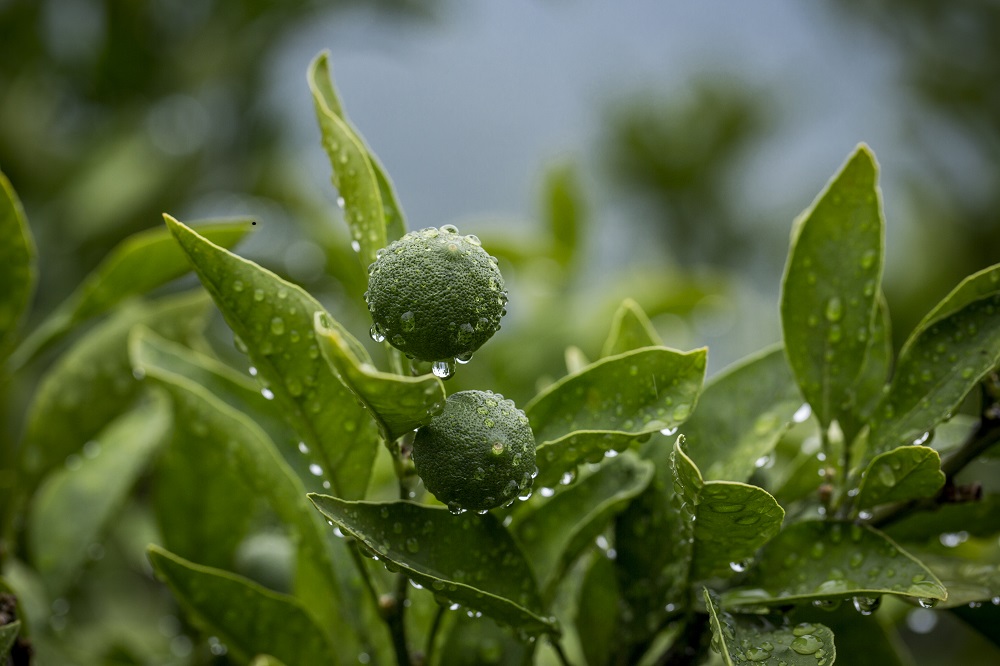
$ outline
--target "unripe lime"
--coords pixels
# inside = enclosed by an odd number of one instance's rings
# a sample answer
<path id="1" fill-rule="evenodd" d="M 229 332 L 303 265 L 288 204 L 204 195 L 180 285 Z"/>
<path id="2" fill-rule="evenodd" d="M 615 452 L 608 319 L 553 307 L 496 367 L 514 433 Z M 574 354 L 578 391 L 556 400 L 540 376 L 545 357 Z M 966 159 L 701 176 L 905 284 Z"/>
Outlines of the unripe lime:
<path id="1" fill-rule="evenodd" d="M 431 228 L 409 233 L 378 252 L 376 261 L 369 266 L 369 283 L 365 298 L 373 319 L 372 336 L 377 340 L 386 339 L 409 357 L 428 362 L 457 360 L 465 361 L 499 329 L 507 299 L 503 281 L 495 259 L 484 250 L 477 237 L 460 235 L 454 226 L 446 225 L 439 229 Z"/>
<path id="2" fill-rule="evenodd" d="M 467 510 L 484 511 L 510 502 L 528 492 L 536 474 L 534 436 L 526 416 L 512 401 L 492 392 L 472 390 L 455 393 L 446 399 L 444 410 L 418 431 L 413 442 L 412 457 L 417 472 L 430 492 L 453 511 Z"/>

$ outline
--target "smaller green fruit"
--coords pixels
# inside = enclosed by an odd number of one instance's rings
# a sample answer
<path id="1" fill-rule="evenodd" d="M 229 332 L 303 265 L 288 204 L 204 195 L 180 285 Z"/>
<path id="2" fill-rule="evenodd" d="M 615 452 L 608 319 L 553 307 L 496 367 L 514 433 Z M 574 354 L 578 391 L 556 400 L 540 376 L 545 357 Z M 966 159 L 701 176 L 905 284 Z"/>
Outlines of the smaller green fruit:
<path id="1" fill-rule="evenodd" d="M 512 401 L 492 392 L 471 390 L 455 393 L 447 398 L 443 411 L 417 432 L 413 444 L 412 457 L 417 472 L 430 492 L 454 512 L 469 510 L 481 512 L 509 503 L 529 490 L 536 473 L 534 436 L 526 416 Z"/>

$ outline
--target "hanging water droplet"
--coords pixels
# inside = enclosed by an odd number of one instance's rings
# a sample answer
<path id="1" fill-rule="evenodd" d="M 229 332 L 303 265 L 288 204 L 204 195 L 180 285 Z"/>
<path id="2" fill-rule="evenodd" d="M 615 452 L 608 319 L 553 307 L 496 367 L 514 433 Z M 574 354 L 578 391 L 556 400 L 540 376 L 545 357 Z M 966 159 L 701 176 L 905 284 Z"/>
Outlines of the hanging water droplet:
<path id="1" fill-rule="evenodd" d="M 569 485 L 575 481 L 576 475 L 576 470 L 572 470 L 564 473 L 559 481 L 560 485 Z"/>
<path id="2" fill-rule="evenodd" d="M 274 400 L 274 395 L 272 391 L 265 387 L 261 389 L 261 394 L 265 399 L 270 400 Z"/>
<path id="3" fill-rule="evenodd" d="M 455 369 L 455 365 L 454 361 L 435 361 L 432 365 L 432 373 L 436 376 L 442 379 L 449 379 L 454 373 Z"/>
<path id="4" fill-rule="evenodd" d="M 323 470 L 321 466 L 315 463 L 309 464 L 309 472 L 314 476 L 318 477 L 323 475 Z"/>
<path id="5" fill-rule="evenodd" d="M 549 487 L 542 487 L 539 491 L 541 496 L 547 498 L 552 497 L 555 493 L 554 489 Z"/>
<path id="6" fill-rule="evenodd" d="M 679 427 L 675 427 L 671 428 L 665 428 L 660 430 L 660 433 L 665 436 L 672 436 L 678 431 Z"/>
<path id="7" fill-rule="evenodd" d="M 361 248 L 360 244 L 358 240 L 352 240 L 351 243 L 351 247 L 354 252 L 359 253 Z"/>
<path id="8" fill-rule="evenodd" d="M 459 364 L 467 364 L 471 361 L 473 357 L 473 353 L 469 352 L 467 353 L 458 355 L 453 359 Z"/>
<path id="9" fill-rule="evenodd" d="M 385 336 L 378 324 L 377 323 L 372 325 L 370 329 L 370 337 L 376 342 L 380 343 L 385 340 Z"/>
<path id="10" fill-rule="evenodd" d="M 309 449 L 305 442 L 303 441 L 299 441 L 297 447 L 300 453 L 304 454 L 308 454 L 309 450 Z"/>
<path id="11" fill-rule="evenodd" d="M 447 505 L 448 511 L 454 515 L 459 515 L 465 513 L 465 509 L 461 508 L 457 503 L 451 502 Z"/>
<path id="12" fill-rule="evenodd" d="M 934 608 L 938 603 L 938 599 L 926 598 L 919 598 L 918 603 L 921 608 L 930 609 Z"/>
<path id="13" fill-rule="evenodd" d="M 797 423 L 801 423 L 809 419 L 812 413 L 811 406 L 807 403 L 803 403 L 795 412 L 792 417 L 793 422 Z"/>
<path id="14" fill-rule="evenodd" d="M 868 616 L 873 614 L 879 607 L 881 603 L 881 597 L 855 596 L 852 600 L 854 608 L 862 615 Z"/>
<path id="15" fill-rule="evenodd" d="M 736 573 L 740 573 L 744 572 L 749 568 L 750 564 L 748 560 L 741 561 L 734 561 L 729 563 L 729 568 Z"/>

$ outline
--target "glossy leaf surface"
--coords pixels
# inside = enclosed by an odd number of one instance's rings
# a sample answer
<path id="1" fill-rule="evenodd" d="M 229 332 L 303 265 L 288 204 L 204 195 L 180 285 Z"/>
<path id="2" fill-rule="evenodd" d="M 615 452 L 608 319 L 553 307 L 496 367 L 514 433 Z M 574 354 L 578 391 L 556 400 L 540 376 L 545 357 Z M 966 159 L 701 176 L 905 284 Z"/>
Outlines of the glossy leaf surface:
<path id="1" fill-rule="evenodd" d="M 103 531 L 154 454 L 166 440 L 171 426 L 170 409 L 163 397 L 137 407 L 116 419 L 86 445 L 80 457 L 73 465 L 53 472 L 35 495 L 28 521 L 29 546 L 34 564 L 52 593 L 58 595 L 67 589 L 87 559 L 88 548 L 101 540 Z"/>
<path id="2" fill-rule="evenodd" d="M 387 246 L 387 233 L 384 210 L 378 181 L 366 148 L 350 126 L 338 112 L 342 112 L 330 82 L 326 54 L 321 54 L 311 64 L 308 77 L 323 143 L 332 167 L 332 181 L 344 202 L 344 213 L 363 266 L 367 266 L 375 261 L 377 250 Z M 337 105 L 336 111 L 330 107 L 331 102 Z"/>
<path id="3" fill-rule="evenodd" d="M 963 556 L 960 552 L 953 555 L 940 552 L 940 548 L 935 550 L 921 549 L 916 551 L 921 559 L 927 566 L 941 581 L 948 590 L 948 598 L 937 604 L 935 608 L 956 608 L 979 603 L 991 603 L 992 599 L 1000 596 L 1000 566 L 993 557 Z"/>
<path id="4" fill-rule="evenodd" d="M 823 426 L 837 418 L 849 400 L 851 390 L 863 366 L 872 328 L 883 265 L 884 230 L 875 158 L 866 146 L 861 145 L 807 210 L 796 220 L 782 284 L 781 315 L 784 344 L 790 364 L 805 397 Z"/>
<path id="5" fill-rule="evenodd" d="M 184 502 L 192 513 L 178 515 L 188 518 L 199 516 L 213 525 L 240 513 L 209 516 L 217 508 L 204 503 L 209 493 L 227 492 L 242 499 L 245 508 L 256 497 L 264 499 L 290 533 L 297 547 L 294 585 L 296 594 L 327 629 L 348 624 L 342 614 L 341 591 L 325 525 L 309 504 L 304 487 L 257 425 L 243 414 L 231 408 L 196 384 L 163 368 L 148 365 L 147 372 L 167 389 L 174 401 L 175 422 L 189 440 L 192 451 L 202 449 L 204 460 L 186 458 L 192 468 L 211 466 L 217 473 L 215 480 L 195 474 L 204 484 L 202 488 L 189 490 L 195 497 L 191 499 L 177 498 L 179 502 Z"/>
<path id="6" fill-rule="evenodd" d="M 601 353 L 602 358 L 646 347 L 662 345 L 662 341 L 648 317 L 638 304 L 632 298 L 624 300 L 616 312 L 613 318 L 610 332 Z"/>
<path id="7" fill-rule="evenodd" d="M 391 442 L 425 424 L 444 407 L 445 400 L 445 389 L 442 381 L 434 375 L 407 377 L 378 371 L 372 364 L 355 356 L 343 330 L 331 327 L 328 314 L 317 312 L 315 318 L 315 335 L 322 355 L 341 379 L 367 407 L 377 423 L 385 441 Z"/>
<path id="8" fill-rule="evenodd" d="M 744 586 L 724 593 L 721 598 L 727 607 L 766 605 L 817 600 L 839 599 L 856 596 L 873 598 L 886 594 L 940 600 L 948 597 L 945 589 L 928 568 L 879 532 L 866 526 L 836 522 L 806 521 L 789 526 L 761 550 L 756 564 Z"/>
<path id="9" fill-rule="evenodd" d="M 876 456 L 869 465 L 860 486 L 858 501 L 858 507 L 864 509 L 887 503 L 904 501 L 921 498 L 932 497 L 938 492 L 945 482 L 945 475 L 940 468 L 941 462 L 939 454 L 933 449 L 923 446 L 909 446 L 899 448 Z"/>
<path id="10" fill-rule="evenodd" d="M 846 442 L 853 442 L 863 427 L 867 424 L 889 381 L 894 360 L 894 352 L 889 311 L 884 295 L 880 293 L 877 302 L 878 307 L 871 331 L 865 359 L 859 375 L 850 393 L 849 405 L 837 417 Z"/>
<path id="11" fill-rule="evenodd" d="M 688 453 L 707 479 L 746 481 L 754 471 L 758 460 L 770 454 L 779 439 L 791 424 L 793 417 L 802 404 L 801 395 L 789 368 L 782 349 L 777 347 L 754 355 L 737 363 L 709 381 L 699 398 L 699 407 L 681 429 L 686 437 Z"/>
<path id="12" fill-rule="evenodd" d="M 680 502 L 681 534 L 689 539 L 687 548 L 690 561 L 689 578 L 691 582 L 714 576 L 732 575 L 731 563 L 742 563 L 779 532 L 785 513 L 771 495 L 759 487 L 742 483 L 718 481 L 704 481 L 697 467 L 680 446 L 685 439 L 682 435 L 675 441 L 671 462 L 675 482 L 679 485 L 677 498 Z"/>
<path id="13" fill-rule="evenodd" d="M 553 620 L 542 615 L 541 603 L 534 576 L 520 548 L 492 514 L 454 516 L 446 510 L 404 501 L 383 503 L 371 502 L 349 502 L 323 495 L 309 494 L 310 498 L 321 512 L 344 532 L 356 538 L 369 550 L 419 584 L 444 598 L 531 633 L 556 632 Z"/>
<path id="14" fill-rule="evenodd" d="M 16 330 L 31 301 L 36 281 L 36 251 L 22 206 L 11 184 L 5 175 L 0 171 L 0 284 L 4 284 L 4 292 L 0 302 L 0 359 L 4 355 L 13 339 Z"/>
<path id="15" fill-rule="evenodd" d="M 210 303 L 203 293 L 199 291 L 123 308 L 91 330 L 63 355 L 47 373 L 40 384 L 28 412 L 23 454 L 25 470 L 35 478 L 49 469 L 63 465 L 68 456 L 77 452 L 111 420 L 130 406 L 139 392 L 127 353 L 127 337 L 134 326 L 143 325 L 155 330 L 162 336 L 174 340 L 191 340 L 201 335 Z"/>
<path id="16" fill-rule="evenodd" d="M 597 462 L 608 450 L 621 451 L 628 447 L 636 438 L 680 425 L 689 417 L 695 407 L 704 377 L 707 350 L 702 349 L 686 352 L 654 347 L 628 352 L 603 359 L 547 388 L 527 405 L 525 410 L 533 428 L 538 446 L 536 453 L 540 472 L 535 484 L 549 487 L 584 461 Z"/>
<path id="17" fill-rule="evenodd" d="M 951 312 L 914 331 L 901 350 L 891 385 L 873 414 L 869 437 L 869 457 L 902 445 L 913 443 L 956 411 L 964 398 L 983 377 L 1000 363 L 1000 290 L 954 309 L 948 303 L 955 299 L 962 299 L 963 290 L 961 286 L 937 308 Z M 1000 271 L 990 274 L 1000 277 Z"/>
<path id="18" fill-rule="evenodd" d="M 322 306 L 301 288 L 283 280 L 276 275 L 209 242 L 181 223 L 167 217 L 167 225 L 191 260 L 200 279 L 212 296 L 227 322 L 242 342 L 251 361 L 285 415 L 313 453 L 336 493 L 347 498 L 362 497 L 366 490 L 378 445 L 377 428 L 363 408 L 357 404 L 352 393 L 334 374 L 321 356 L 313 330 L 313 314 L 323 311 Z M 361 358 L 368 359 L 362 347 L 353 351 Z"/>
<path id="19" fill-rule="evenodd" d="M 292 597 L 273 592 L 249 580 L 224 571 L 192 563 L 156 546 L 149 546 L 148 555 L 155 572 L 169 587 L 183 609 L 203 630 L 216 636 L 243 661 L 261 653 L 273 655 L 283 662 L 291 664 L 327 664 L 338 663 L 333 649 L 311 615 Z"/>
<path id="20" fill-rule="evenodd" d="M 628 502 L 645 488 L 653 475 L 653 464 L 626 453 L 604 464 L 596 471 L 530 512 L 519 513 L 512 527 L 522 545 L 543 590 L 548 590 L 560 580 L 568 565 L 604 528 L 611 517 L 624 509 Z"/>
<path id="21" fill-rule="evenodd" d="M 792 626 L 787 623 L 773 622 L 763 617 L 730 614 L 722 610 L 717 599 L 703 588 L 703 597 L 709 614 L 713 638 L 712 645 L 728 666 L 737 666 L 749 663 L 759 663 L 768 666 L 824 666 L 835 663 L 836 649 L 832 631 L 824 625 L 816 623 L 802 623 Z"/>

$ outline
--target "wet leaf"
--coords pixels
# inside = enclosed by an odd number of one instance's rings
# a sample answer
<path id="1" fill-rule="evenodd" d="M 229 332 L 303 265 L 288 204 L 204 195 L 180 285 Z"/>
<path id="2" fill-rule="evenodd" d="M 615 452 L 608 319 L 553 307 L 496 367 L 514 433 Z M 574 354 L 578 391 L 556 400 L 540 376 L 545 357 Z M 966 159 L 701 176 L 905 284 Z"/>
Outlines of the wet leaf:
<path id="1" fill-rule="evenodd" d="M 867 146 L 861 145 L 806 211 L 796 220 L 782 284 L 781 315 L 784 342 L 790 365 L 804 395 L 822 425 L 827 426 L 841 415 L 863 366 L 876 312 L 876 302 L 883 266 L 884 225 L 875 159 Z"/>
<path id="2" fill-rule="evenodd" d="M 34 566 L 44 578 L 48 589 L 55 596 L 61 595 L 75 579 L 77 574 L 88 558 L 88 548 L 99 541 L 105 528 L 154 454 L 166 440 L 171 426 L 170 409 L 163 397 L 141 405 L 114 420 L 86 446 L 77 465 L 57 470 L 49 475 L 34 497 L 28 520 L 28 544 Z"/>
<path id="3" fill-rule="evenodd" d="M 445 637 L 440 651 L 434 663 L 451 666 L 480 666 L 494 664 L 528 664 L 535 645 L 516 639 L 509 628 L 502 627 L 488 617 L 470 618 L 458 610 Z"/>
<path id="4" fill-rule="evenodd" d="M 549 225 L 554 244 L 550 256 L 563 267 L 571 265 L 576 257 L 580 243 L 579 239 L 586 216 L 585 205 L 577 171 L 571 164 L 564 164 L 551 170 L 545 175 L 544 190 L 545 218 Z"/>
<path id="5" fill-rule="evenodd" d="M 725 664 L 732 666 L 749 663 L 759 663 L 768 666 L 825 666 L 835 663 L 836 653 L 833 632 L 824 625 L 816 623 L 801 623 L 794 626 L 787 622 L 773 622 L 768 618 L 742 615 L 736 616 L 722 610 L 717 599 L 708 590 L 703 588 L 703 595 L 709 614 L 713 637 L 712 648 L 720 653 Z"/>
<path id="6" fill-rule="evenodd" d="M 869 465 L 860 486 L 858 501 L 858 507 L 864 509 L 883 504 L 921 498 L 932 497 L 938 492 L 945 482 L 945 475 L 940 468 L 941 462 L 939 454 L 933 449 L 923 446 L 911 446 L 899 448 L 876 456 Z"/>
<path id="7" fill-rule="evenodd" d="M 116 305 L 131 297 L 144 294 L 190 271 L 190 263 L 165 228 L 156 228 L 137 233 L 125 239 L 109 252 L 99 266 L 90 273 L 73 293 L 25 342 L 15 355 L 21 363 L 40 352 L 59 339 L 76 325 L 91 318 L 109 311 Z M 224 247 L 231 247 L 240 241 L 251 228 L 251 220 L 232 220 L 198 224 L 196 231 L 210 241 Z"/>
<path id="8" fill-rule="evenodd" d="M 6 663 L 12 648 L 16 640 L 21 628 L 21 622 L 16 620 L 0 626 L 0 659 Z"/>
<path id="9" fill-rule="evenodd" d="M 245 661 L 257 654 L 270 654 L 288 664 L 323 664 L 340 663 L 333 648 L 313 617 L 295 598 L 271 591 L 249 580 L 223 570 L 202 566 L 183 559 L 157 546 L 149 546 L 148 555 L 157 576 L 167 584 L 188 617 L 207 633 L 217 636 L 237 658 Z"/>
<path id="10" fill-rule="evenodd" d="M 614 562 L 603 555 L 597 555 L 586 573 L 580 595 L 575 622 L 587 663 L 591 666 L 603 666 L 610 663 L 618 644 L 618 613 L 614 611 L 619 607 L 619 595 Z"/>
<path id="11" fill-rule="evenodd" d="M 601 354 L 602 358 L 646 347 L 663 345 L 661 339 L 648 317 L 639 305 L 629 297 L 623 301 L 614 315 L 609 336 L 605 343 Z"/>
<path id="12" fill-rule="evenodd" d="M 762 458 L 771 454 L 779 439 L 788 429 L 796 412 L 803 404 L 801 395 L 789 368 L 782 347 L 775 347 L 742 360 L 708 381 L 699 399 L 699 407 L 682 428 L 688 440 L 688 453 L 707 479 L 747 481 Z"/>
<path id="13" fill-rule="evenodd" d="M 627 503 L 647 486 L 653 474 L 653 465 L 627 452 L 605 463 L 596 471 L 535 509 L 518 513 L 511 527 L 521 543 L 537 577 L 544 596 L 549 597 L 568 567 L 605 527 L 613 516 L 625 509 Z"/>
<path id="14" fill-rule="evenodd" d="M 310 494 L 309 498 L 324 515 L 382 560 L 397 568 L 409 578 L 439 596 L 531 633 L 558 632 L 552 619 L 543 616 L 535 578 L 522 551 L 493 514 L 454 516 L 446 510 L 405 501 L 389 502 L 349 502 L 325 495 Z"/>
<path id="15" fill-rule="evenodd" d="M 0 361 L 5 357 L 19 325 L 31 302 L 37 278 L 35 245 L 22 206 L 11 184 L 5 175 L 0 171 L 0 284 L 4 284 L 4 293 L 0 303 Z"/>
<path id="16" fill-rule="evenodd" d="M 641 455 L 655 465 L 654 477 L 645 490 L 630 503 L 627 509 L 615 518 L 614 543 L 617 557 L 614 561 L 623 605 L 627 612 L 622 614 L 621 639 L 624 644 L 647 643 L 664 624 L 666 616 L 681 609 L 687 597 L 688 551 L 680 531 L 679 503 L 674 500 L 674 480 L 670 462 L 671 443 L 662 435 L 655 436 L 640 448 Z"/>
<path id="17" fill-rule="evenodd" d="M 900 353 L 891 385 L 873 414 L 870 426 L 868 456 L 872 457 L 901 445 L 911 444 L 953 414 L 966 396 L 982 378 L 1000 363 L 1000 290 L 954 309 L 949 304 L 954 300 L 963 300 L 966 287 L 960 286 L 937 309 L 949 312 L 917 329 L 905 343 Z M 1000 277 L 999 271 L 989 274 Z"/>
<path id="18" fill-rule="evenodd" d="M 947 599 L 938 603 L 935 607 L 940 609 L 966 606 L 971 603 L 990 603 L 993 598 L 1000 597 L 1000 565 L 990 556 L 985 557 L 965 556 L 960 553 L 949 555 L 927 549 L 918 549 L 914 552 L 942 583 L 948 591 Z"/>
<path id="19" fill-rule="evenodd" d="M 704 377 L 706 357 L 706 349 L 681 352 L 665 348 L 646 348 L 601 359 L 578 373 L 566 377 L 547 388 L 527 405 L 525 410 L 531 422 L 538 445 L 536 457 L 540 473 L 534 484 L 540 487 L 553 485 L 584 461 L 598 462 L 608 450 L 622 451 L 638 438 L 664 429 L 675 428 L 685 421 L 694 409 Z"/>
<path id="20" fill-rule="evenodd" d="M 857 609 L 849 602 L 844 602 L 833 608 L 816 608 L 809 606 L 798 606 L 793 615 L 793 622 L 815 624 L 821 622 L 833 632 L 841 664 L 852 666 L 913 666 L 914 661 L 902 643 L 894 627 L 880 621 L 860 621 Z"/>
<path id="21" fill-rule="evenodd" d="M 935 322 L 945 318 L 965 308 L 981 298 L 992 295 L 1000 291 L 1000 264 L 996 264 L 966 277 L 951 293 L 928 312 L 915 329 L 915 333 L 930 327 Z"/>
<path id="22" fill-rule="evenodd" d="M 314 321 L 316 339 L 323 356 L 340 378 L 366 406 L 378 425 L 383 438 L 387 442 L 391 442 L 425 424 L 443 409 L 445 401 L 445 389 L 442 381 L 434 375 L 407 377 L 378 371 L 372 364 L 354 355 L 343 330 L 331 327 L 328 314 L 317 312 Z"/>
<path id="23" fill-rule="evenodd" d="M 244 345 L 248 356 L 289 422 L 307 445 L 338 495 L 349 498 L 361 498 L 366 491 L 378 445 L 377 428 L 365 410 L 357 404 L 352 393 L 332 372 L 320 353 L 313 329 L 314 313 L 323 311 L 322 306 L 301 288 L 285 281 L 269 271 L 204 240 L 183 224 L 167 216 L 167 225 L 191 260 L 200 279 L 212 296 L 227 322 Z M 368 361 L 367 353 L 360 346 L 352 351 L 359 357 Z"/>
<path id="24" fill-rule="evenodd" d="M 875 598 L 885 594 L 940 600 L 947 597 L 945 589 L 928 568 L 878 531 L 858 524 L 835 522 L 804 521 L 787 527 L 758 553 L 757 564 L 742 587 L 725 592 L 722 597 L 726 607 L 751 607 L 820 600 L 834 600 L 857 596 Z"/>
<path id="25" fill-rule="evenodd" d="M 688 580 L 692 582 L 714 576 L 726 576 L 735 573 L 730 563 L 742 563 L 779 532 L 784 516 L 784 511 L 769 493 L 758 487 L 742 483 L 721 481 L 704 481 L 698 468 L 683 450 L 684 436 L 679 436 L 675 442 L 671 458 L 677 500 L 680 504 L 681 539 L 688 538 L 686 550 L 690 565 Z"/>
<path id="26" fill-rule="evenodd" d="M 895 540 L 910 543 L 938 542 L 940 534 L 966 532 L 973 537 L 990 537 L 1000 533 L 1000 494 L 987 494 L 980 501 L 938 505 L 931 511 L 915 511 L 884 529 L 888 535 Z"/>
<path id="27" fill-rule="evenodd" d="M 160 335 L 173 340 L 192 340 L 199 337 L 208 313 L 209 300 L 199 291 L 124 307 L 96 326 L 70 348 L 44 376 L 29 408 L 24 443 L 22 451 L 24 467 L 31 479 L 36 479 L 52 468 L 62 466 L 69 455 L 76 453 L 116 416 L 128 409 L 139 393 L 127 353 L 127 338 L 133 327 L 143 325 L 158 331 Z"/>
<path id="28" fill-rule="evenodd" d="M 207 515 L 218 511 L 218 507 L 206 503 L 223 490 L 243 499 L 244 513 L 254 497 L 263 498 L 278 517 L 297 545 L 294 587 L 296 595 L 326 629 L 352 625 L 343 614 L 347 606 L 333 555 L 326 525 L 307 501 L 305 488 L 278 453 L 263 431 L 249 418 L 225 404 L 202 387 L 161 367 L 149 364 L 147 371 L 149 377 L 161 383 L 173 399 L 178 435 L 187 437 L 191 452 L 201 450 L 202 460 L 187 458 L 193 474 L 205 482 L 200 488 L 188 490 L 195 498 L 185 501 L 189 511 L 173 513 L 194 523 L 195 517 L 215 523 L 218 519 L 233 520 L 241 514 L 220 511 L 217 518 Z M 216 474 L 213 480 L 195 472 L 199 465 L 212 467 Z M 227 529 L 238 532 L 236 528 L 220 527 L 223 535 Z"/>
<path id="29" fill-rule="evenodd" d="M 385 212 L 378 180 L 366 147 L 342 116 L 342 110 L 330 80 L 326 53 L 321 53 L 310 65 L 308 79 L 321 132 L 323 146 L 328 155 L 332 168 L 332 181 L 344 202 L 345 218 L 351 231 L 352 242 L 356 244 L 362 265 L 366 267 L 375 261 L 377 250 L 388 245 Z M 335 104 L 336 110 L 329 106 Z"/>
<path id="30" fill-rule="evenodd" d="M 860 374 L 850 392 L 849 403 L 839 414 L 838 421 L 846 443 L 852 443 L 869 420 L 889 381 L 894 359 L 894 352 L 891 334 L 890 316 L 884 294 L 880 293 L 877 301 L 878 311 L 874 320 L 864 361 Z"/>

